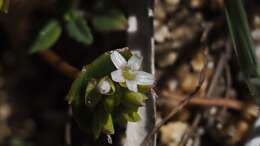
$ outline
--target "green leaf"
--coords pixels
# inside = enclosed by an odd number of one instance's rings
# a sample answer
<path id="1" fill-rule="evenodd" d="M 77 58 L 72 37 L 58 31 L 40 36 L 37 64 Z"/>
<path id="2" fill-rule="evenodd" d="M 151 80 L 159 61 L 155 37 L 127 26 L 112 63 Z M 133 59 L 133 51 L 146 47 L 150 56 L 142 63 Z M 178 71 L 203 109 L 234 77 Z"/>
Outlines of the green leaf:
<path id="1" fill-rule="evenodd" d="M 118 11 L 113 11 L 109 13 L 108 14 L 95 16 L 92 22 L 93 25 L 96 30 L 101 31 L 110 31 L 125 30 L 127 27 L 127 20 L 123 13 L 122 13 Z"/>
<path id="2" fill-rule="evenodd" d="M 48 49 L 53 46 L 56 41 L 57 41 L 61 34 L 62 30 L 60 25 L 57 20 L 50 20 L 41 30 L 38 35 L 31 48 L 30 53 L 34 53 L 43 51 Z"/>
<path id="3" fill-rule="evenodd" d="M 8 11 L 10 1 L 8 0 L 0 0 L 0 11 L 4 12 L 5 13 L 9 12 Z"/>
<path id="4" fill-rule="evenodd" d="M 258 86 L 257 87 L 254 81 L 258 78 L 259 80 L 260 78 L 258 68 L 259 65 L 257 64 L 255 52 L 251 34 L 250 31 L 246 14 L 244 9 L 242 0 L 225 0 L 225 12 L 229 30 L 233 43 L 237 59 L 239 63 L 241 70 L 243 78 L 247 84 L 250 90 L 251 94 L 255 97 L 256 97 L 257 102 L 260 103 L 260 92 Z"/>
<path id="5" fill-rule="evenodd" d="M 75 10 L 72 10 L 65 14 L 64 18 L 66 22 L 66 29 L 68 33 L 69 36 L 73 39 L 77 41 L 86 45 L 89 45 L 93 43 L 93 37 L 89 27 L 86 20 L 81 16 L 79 12 Z"/>

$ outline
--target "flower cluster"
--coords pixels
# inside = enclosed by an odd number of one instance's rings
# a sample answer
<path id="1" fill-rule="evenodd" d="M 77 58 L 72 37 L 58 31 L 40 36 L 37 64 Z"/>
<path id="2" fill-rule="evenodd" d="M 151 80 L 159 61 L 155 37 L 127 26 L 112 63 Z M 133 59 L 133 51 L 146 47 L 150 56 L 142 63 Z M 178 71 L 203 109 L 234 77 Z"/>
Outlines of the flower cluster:
<path id="1" fill-rule="evenodd" d="M 69 95 L 69 101 L 72 105 L 75 117 L 80 126 L 87 132 L 91 132 L 97 138 L 103 133 L 109 135 L 114 134 L 114 125 L 125 125 L 128 121 L 135 122 L 140 119 L 138 112 L 138 107 L 143 106 L 147 96 L 144 94 L 154 85 L 154 76 L 151 74 L 140 70 L 143 58 L 140 56 L 133 54 L 127 49 L 120 49 L 122 50 L 113 51 L 106 53 L 101 56 L 94 61 L 83 70 L 77 79 L 73 83 Z"/>

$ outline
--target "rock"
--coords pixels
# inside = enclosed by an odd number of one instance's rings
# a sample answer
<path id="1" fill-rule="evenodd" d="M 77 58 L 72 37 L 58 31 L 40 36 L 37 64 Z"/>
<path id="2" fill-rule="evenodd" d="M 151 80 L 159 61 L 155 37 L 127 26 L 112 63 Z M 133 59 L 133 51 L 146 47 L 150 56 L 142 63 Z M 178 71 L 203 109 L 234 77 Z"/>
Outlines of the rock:
<path id="1" fill-rule="evenodd" d="M 190 3 L 191 8 L 198 9 L 204 6 L 205 1 L 203 0 L 191 0 Z"/>
<path id="2" fill-rule="evenodd" d="M 171 79 L 167 82 L 167 86 L 170 91 L 175 91 L 178 85 L 178 81 L 175 79 Z"/>
<path id="3" fill-rule="evenodd" d="M 187 129 L 188 127 L 189 126 L 185 123 L 181 122 L 177 121 L 179 122 L 172 122 L 164 126 L 162 126 L 160 132 L 161 130 L 161 140 L 164 144 L 168 145 L 166 144 L 174 145 L 179 144 L 180 140 L 181 142 L 182 137 Z"/>
<path id="4" fill-rule="evenodd" d="M 180 0 L 165 0 L 165 1 L 167 5 L 176 6 L 180 3 Z"/>
<path id="5" fill-rule="evenodd" d="M 4 104 L 0 105 L 0 120 L 7 120 L 7 119 L 11 114 L 11 107 L 7 104 Z"/>
<path id="6" fill-rule="evenodd" d="M 197 76 L 193 74 L 186 74 L 186 77 L 181 80 L 181 88 L 184 92 L 189 93 L 193 92 L 198 85 L 199 80 Z"/>
<path id="7" fill-rule="evenodd" d="M 172 40 L 181 42 L 185 42 L 192 39 L 194 37 L 195 33 L 195 29 L 189 26 L 182 26 L 178 27 L 170 32 L 171 35 L 170 35 L 169 39 Z"/>
<path id="8" fill-rule="evenodd" d="M 229 139 L 229 143 L 233 145 L 241 141 L 248 133 L 248 131 L 250 127 L 248 123 L 246 121 L 242 120 L 240 121 L 234 126 L 230 126 L 228 130 L 229 135 L 230 133 L 231 139 Z"/>
<path id="9" fill-rule="evenodd" d="M 155 36 L 154 34 L 155 41 L 159 43 L 163 43 L 168 37 L 169 39 L 170 34 L 171 35 L 167 26 L 165 25 L 162 26 L 158 29 L 155 31 Z"/>
<path id="10" fill-rule="evenodd" d="M 174 64 L 177 58 L 177 53 L 173 52 L 169 53 L 165 55 L 162 55 L 162 57 L 160 57 L 158 61 L 158 65 L 162 68 L 166 67 L 170 65 Z"/>
<path id="11" fill-rule="evenodd" d="M 203 69 L 204 65 L 204 56 L 201 52 L 197 54 L 196 55 L 193 59 L 192 58 L 191 65 L 194 71 L 199 72 Z"/>
<path id="12" fill-rule="evenodd" d="M 164 20 L 166 17 L 166 13 L 162 6 L 160 2 L 157 2 L 154 9 L 155 14 L 154 18 L 155 16 L 155 19 Z"/>

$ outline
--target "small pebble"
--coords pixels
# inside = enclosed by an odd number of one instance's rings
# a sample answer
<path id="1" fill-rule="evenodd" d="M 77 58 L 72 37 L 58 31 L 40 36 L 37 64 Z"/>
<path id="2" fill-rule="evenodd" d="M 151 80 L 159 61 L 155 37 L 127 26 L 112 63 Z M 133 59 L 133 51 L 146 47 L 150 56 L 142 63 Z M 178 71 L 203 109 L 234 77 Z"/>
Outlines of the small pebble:
<path id="1" fill-rule="evenodd" d="M 195 57 L 196 58 L 192 59 L 191 64 L 194 71 L 199 72 L 203 69 L 204 65 L 204 59 L 205 61 L 204 56 L 202 53 L 198 53 Z"/>
<path id="2" fill-rule="evenodd" d="M 181 140 L 183 135 L 188 127 L 189 126 L 185 123 L 181 122 L 171 122 L 164 126 L 162 126 L 160 132 L 161 130 L 161 139 L 164 144 L 168 144 L 173 143 L 178 144 Z"/>
<path id="3" fill-rule="evenodd" d="M 195 90 L 195 89 L 198 85 L 199 79 L 196 75 L 192 74 L 186 74 L 186 77 L 185 78 L 181 80 L 181 88 L 184 92 L 189 93 Z"/>
<path id="4" fill-rule="evenodd" d="M 198 9 L 202 7 L 203 7 L 203 6 L 205 2 L 204 0 L 191 0 L 190 3 L 191 8 Z"/>
<path id="5" fill-rule="evenodd" d="M 170 33 L 168 27 L 165 25 L 161 26 L 158 30 L 155 31 L 155 36 L 154 34 L 155 41 L 159 43 L 163 43 L 170 35 Z"/>
<path id="6" fill-rule="evenodd" d="M 178 85 L 178 81 L 175 79 L 170 79 L 167 83 L 168 89 L 171 91 L 175 91 Z"/>
<path id="7" fill-rule="evenodd" d="M 174 64 L 177 58 L 177 53 L 173 52 L 169 53 L 165 55 L 164 55 L 161 57 L 160 58 L 158 61 L 158 65 L 163 68 L 168 66 Z"/>
<path id="8" fill-rule="evenodd" d="M 164 9 L 162 7 L 159 1 L 155 6 L 155 11 L 154 9 L 155 14 L 154 18 L 155 16 L 156 19 L 163 20 L 166 18 L 166 13 Z"/>
<path id="9" fill-rule="evenodd" d="M 178 5 L 180 2 L 180 0 L 165 0 L 166 4 L 174 6 Z"/>
<path id="10" fill-rule="evenodd" d="M 11 114 L 11 107 L 7 104 L 3 104 L 1 105 L 0 106 L 0 120 L 6 120 Z"/>

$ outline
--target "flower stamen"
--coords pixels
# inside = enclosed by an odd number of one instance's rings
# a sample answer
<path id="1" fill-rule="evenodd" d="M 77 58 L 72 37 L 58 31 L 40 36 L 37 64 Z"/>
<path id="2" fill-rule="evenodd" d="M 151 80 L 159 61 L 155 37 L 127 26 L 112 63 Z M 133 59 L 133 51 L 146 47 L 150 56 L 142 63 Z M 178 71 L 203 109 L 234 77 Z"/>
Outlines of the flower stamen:
<path id="1" fill-rule="evenodd" d="M 122 74 L 125 79 L 128 80 L 134 80 L 136 78 L 136 74 L 131 70 L 128 68 L 126 68 L 122 70 Z"/>

